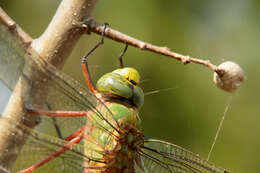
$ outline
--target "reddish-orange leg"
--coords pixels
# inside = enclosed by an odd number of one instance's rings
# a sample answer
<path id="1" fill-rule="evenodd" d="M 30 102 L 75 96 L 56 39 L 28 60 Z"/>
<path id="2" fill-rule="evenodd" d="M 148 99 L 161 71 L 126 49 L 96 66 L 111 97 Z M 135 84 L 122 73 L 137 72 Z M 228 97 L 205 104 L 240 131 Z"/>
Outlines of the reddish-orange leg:
<path id="1" fill-rule="evenodd" d="M 42 110 L 33 108 L 29 105 L 30 101 L 29 102 L 30 97 L 29 95 L 27 102 L 26 105 L 25 105 L 28 112 L 35 115 L 42 115 L 58 117 L 67 117 L 80 116 L 84 116 L 86 115 L 86 111 L 60 111 Z M 104 37 L 105 31 L 108 25 L 106 22 L 104 25 L 104 29 L 102 33 L 102 37 L 100 42 L 99 42 L 90 50 L 85 54 L 81 61 L 82 68 L 84 77 L 85 77 L 86 82 L 91 92 L 95 95 L 99 92 L 95 89 L 95 88 L 92 82 L 88 68 L 87 57 L 95 50 L 101 45 L 104 43 Z M 24 75 L 31 83 L 31 89 L 32 87 L 32 81 L 31 81 Z"/>
<path id="2" fill-rule="evenodd" d="M 34 109 L 27 109 L 30 114 L 37 115 L 41 115 L 55 117 L 74 117 L 87 116 L 88 112 L 89 111 L 64 111 L 50 110 Z"/>
<path id="3" fill-rule="evenodd" d="M 95 95 L 99 94 L 98 93 L 98 92 L 95 88 L 92 82 L 89 71 L 88 67 L 87 58 L 91 53 L 104 43 L 104 37 L 105 31 L 107 27 L 108 24 L 105 23 L 104 25 L 104 29 L 103 29 L 101 41 L 96 44 L 92 49 L 85 54 L 81 60 L 81 64 L 83 72 L 84 77 L 87 84 L 91 92 Z"/>
<path id="4" fill-rule="evenodd" d="M 71 143 L 79 143 L 82 139 L 84 137 L 83 133 L 84 127 L 81 127 L 81 128 L 69 136 L 69 137 L 65 138 L 65 140 L 71 142 L 69 145 L 69 143 L 65 146 L 67 147 L 62 147 L 57 150 L 44 158 L 44 159 L 28 168 L 22 171 L 24 173 L 29 173 L 33 171 L 51 160 L 56 157 L 63 153 L 70 148 L 71 148 L 72 144 Z M 29 95 L 27 102 L 25 106 L 28 112 L 29 113 L 35 115 L 42 115 L 54 117 L 72 117 L 87 116 L 88 112 L 86 111 L 66 111 L 48 110 L 36 109 L 28 105 L 30 97 Z M 87 84 L 91 92 L 95 95 L 99 92 L 95 89 L 95 88 L 91 80 L 91 78 L 89 74 L 88 65 L 86 59 L 94 50 L 104 43 L 104 35 L 106 28 L 108 24 L 104 24 L 104 29 L 102 33 L 102 37 L 101 41 L 97 44 L 83 57 L 81 62 L 83 70 L 83 73 Z M 31 89 L 32 87 L 32 81 L 30 81 L 31 83 Z M 25 75 L 24 76 L 28 79 Z"/>
<path id="5" fill-rule="evenodd" d="M 49 155 L 37 163 L 28 168 L 21 171 L 23 173 L 30 173 L 46 163 L 53 159 L 57 157 L 61 154 L 65 152 L 67 150 L 71 148 L 73 144 L 77 144 L 78 143 L 83 139 L 84 133 L 84 127 L 86 126 L 83 126 L 71 135 L 68 137 L 64 139 L 69 142 L 71 143 L 66 144 L 66 147 L 61 147 L 54 152 Z"/>

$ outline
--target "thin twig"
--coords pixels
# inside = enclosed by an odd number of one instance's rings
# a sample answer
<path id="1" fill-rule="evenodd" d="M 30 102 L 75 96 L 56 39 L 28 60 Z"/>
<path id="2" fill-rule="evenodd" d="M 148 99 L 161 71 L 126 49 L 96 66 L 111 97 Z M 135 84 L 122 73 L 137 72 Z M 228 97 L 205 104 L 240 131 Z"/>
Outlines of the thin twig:
<path id="1" fill-rule="evenodd" d="M 107 28 L 105 32 L 106 37 L 116 41 L 136 47 L 142 50 L 146 50 L 149 51 L 166 56 L 168 56 L 172 58 L 180 61 L 184 64 L 187 64 L 192 62 L 195 63 L 203 65 L 214 71 L 218 72 L 217 66 L 213 64 L 208 60 L 203 60 L 199 59 L 173 52 L 167 47 L 162 47 L 151 44 L 134 38 L 127 35 L 111 28 Z M 83 24 L 82 23 L 82 27 L 86 29 L 86 33 L 89 35 L 90 31 L 100 35 L 102 33 L 104 25 L 100 24 L 94 20 L 90 19 Z"/>
<path id="2" fill-rule="evenodd" d="M 9 29 L 10 32 L 12 32 L 12 36 L 16 38 L 24 48 L 27 49 L 30 44 L 31 44 L 32 40 L 32 38 L 19 27 L 4 11 L 0 8 L 0 23 L 5 26 L 5 27 Z"/>

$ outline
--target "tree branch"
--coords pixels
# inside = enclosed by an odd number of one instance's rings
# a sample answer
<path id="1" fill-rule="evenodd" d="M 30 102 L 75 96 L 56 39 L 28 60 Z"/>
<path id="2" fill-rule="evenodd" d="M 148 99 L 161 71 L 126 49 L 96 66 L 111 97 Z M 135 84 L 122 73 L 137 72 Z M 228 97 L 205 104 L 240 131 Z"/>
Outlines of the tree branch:
<path id="1" fill-rule="evenodd" d="M 21 28 L 4 13 L 3 10 L 0 10 L 1 23 L 20 41 L 23 48 L 30 54 L 30 51 L 36 51 L 44 59 L 58 68 L 61 68 L 77 42 L 84 31 L 79 25 L 83 21 L 87 18 L 91 17 L 92 12 L 95 7 L 96 0 L 63 0 L 60 5 L 56 13 L 48 27 L 39 39 L 33 40 L 28 35 L 23 32 Z M 26 123 L 27 126 L 32 127 L 36 125 L 35 118 L 31 122 L 27 122 L 24 120 L 29 118 L 24 107 L 25 98 L 30 92 L 30 87 L 27 80 L 21 76 L 18 81 L 6 108 L 3 114 L 3 117 L 9 117 L 13 119 L 15 123 Z M 0 165 L 1 165 L 7 168 L 11 168 L 25 140 L 18 134 L 14 134 L 10 131 L 8 134 L 8 129 L 12 129 L 15 124 L 10 124 L 0 120 L 0 138 Z M 34 70 L 29 65 L 24 68 L 24 72 L 34 81 L 37 81 L 37 86 L 34 89 L 34 94 L 41 94 L 42 99 L 34 100 L 39 104 L 43 104 L 45 99 L 46 93 L 48 90 L 50 82 L 46 83 L 39 82 L 42 76 Z"/>
<path id="2" fill-rule="evenodd" d="M 184 64 L 193 63 L 195 63 L 203 65 L 207 67 L 213 71 L 218 72 L 217 66 L 213 64 L 208 60 L 203 60 L 199 59 L 173 52 L 167 47 L 161 47 L 142 41 L 129 36 L 125 34 L 115 30 L 111 28 L 107 28 L 105 32 L 106 37 L 116 41 L 136 47 L 142 50 L 146 50 L 149 51 L 166 56 L 167 56 L 180 61 Z M 82 26 L 86 30 L 85 33 L 90 34 L 90 32 L 93 32 L 100 35 L 102 34 L 103 28 L 104 26 L 92 19 L 87 20 Z"/>

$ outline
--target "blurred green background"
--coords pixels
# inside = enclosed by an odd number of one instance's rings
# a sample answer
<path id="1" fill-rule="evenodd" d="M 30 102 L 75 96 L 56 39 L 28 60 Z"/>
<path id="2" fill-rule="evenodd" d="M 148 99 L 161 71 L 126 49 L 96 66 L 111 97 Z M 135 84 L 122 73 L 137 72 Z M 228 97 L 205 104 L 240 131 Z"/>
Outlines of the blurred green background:
<path id="1" fill-rule="evenodd" d="M 127 52 L 124 62 L 126 66 L 131 66 L 140 71 L 143 80 L 142 87 L 146 93 L 156 90 L 162 90 L 158 93 L 145 96 L 145 105 L 141 111 L 145 136 L 168 141 L 186 148 L 206 158 L 217 129 L 218 124 L 231 97 L 231 107 L 228 112 L 224 125 L 211 157 L 211 161 L 233 172 L 239 173 L 248 172 L 259 172 L 260 139 L 259 92 L 260 87 L 259 72 L 259 66 L 260 24 L 260 1 L 254 0 L 168 0 L 161 1 L 157 0 L 132 0 L 130 1 L 99 1 L 94 12 L 95 19 L 101 23 L 106 22 L 113 28 L 141 40 L 162 46 L 167 46 L 176 52 L 194 57 L 210 60 L 213 64 L 218 64 L 229 59 L 236 62 L 244 69 L 246 76 L 246 81 L 235 94 L 229 94 L 218 89 L 212 82 L 213 73 L 208 69 L 202 66 L 194 64 L 184 65 L 172 59 L 160 55 L 130 47 Z M 60 1 L 51 0 L 33 1 L 21 0 L 17 1 L 0 1 L 0 6 L 27 32 L 34 38 L 39 37 L 50 21 Z M 125 45 L 110 40 L 105 38 L 105 45 L 97 50 L 89 59 L 91 73 L 95 81 L 104 73 L 109 72 L 119 66 L 117 58 Z M 99 41 L 100 36 L 93 34 L 82 37 L 65 66 L 64 71 L 83 83 L 83 79 L 80 64 L 80 59 L 86 51 Z"/>

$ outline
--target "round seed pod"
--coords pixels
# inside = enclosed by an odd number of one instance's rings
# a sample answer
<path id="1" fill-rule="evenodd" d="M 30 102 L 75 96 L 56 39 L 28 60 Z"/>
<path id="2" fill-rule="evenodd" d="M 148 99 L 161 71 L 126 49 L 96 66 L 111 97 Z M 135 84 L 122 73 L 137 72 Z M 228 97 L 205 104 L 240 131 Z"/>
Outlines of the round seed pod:
<path id="1" fill-rule="evenodd" d="M 243 81 L 244 81 L 245 77 L 243 69 L 237 64 L 231 61 L 227 61 L 222 63 L 217 67 L 216 73 L 215 71 L 213 80 L 214 82 L 217 86 L 225 91 L 229 92 L 233 92 L 238 89 Z"/>

